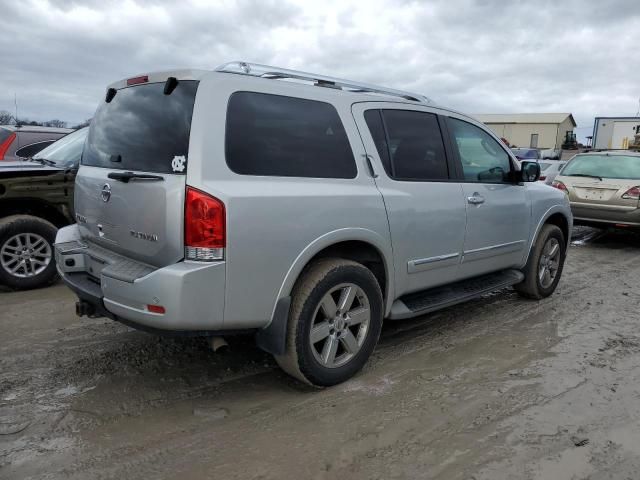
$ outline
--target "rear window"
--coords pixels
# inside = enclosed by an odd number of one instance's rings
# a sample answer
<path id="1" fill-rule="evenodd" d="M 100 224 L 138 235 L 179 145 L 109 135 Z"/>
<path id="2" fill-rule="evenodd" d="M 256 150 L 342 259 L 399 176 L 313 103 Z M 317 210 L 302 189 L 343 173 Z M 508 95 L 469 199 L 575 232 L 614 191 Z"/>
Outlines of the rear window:
<path id="1" fill-rule="evenodd" d="M 593 176 L 605 178 L 622 179 L 640 179 L 640 156 L 612 155 L 578 155 L 571 160 L 562 170 L 562 176 Z"/>
<path id="2" fill-rule="evenodd" d="M 190 130 L 193 110 L 198 82 L 181 80 L 171 94 L 165 96 L 164 89 L 165 83 L 154 83 L 120 89 L 109 103 L 103 101 L 92 120 L 88 137 L 82 157 L 82 165 L 159 173 L 186 173 Z"/>
<path id="3" fill-rule="evenodd" d="M 540 162 L 539 163 L 542 172 L 548 169 L 551 165 L 550 163 Z"/>
<path id="4" fill-rule="evenodd" d="M 60 168 L 77 168 L 82 152 L 85 140 L 88 132 L 88 127 L 83 129 L 73 132 L 62 138 L 46 148 L 34 155 L 33 159 L 41 159 L 53 162 Z"/>
<path id="5" fill-rule="evenodd" d="M 230 169 L 236 173 L 246 175 L 325 178 L 355 178 L 357 171 L 352 150 L 342 123 L 335 108 L 327 103 L 298 98 L 251 92 L 236 92 L 230 97 L 227 114 L 226 137 L 226 160 Z"/>
<path id="6" fill-rule="evenodd" d="M 516 157 L 520 159 L 537 159 L 538 157 L 538 153 L 536 150 L 524 149 L 514 149 L 513 152 Z"/>
<path id="7" fill-rule="evenodd" d="M 15 152 L 15 157 L 27 158 L 31 157 L 35 155 L 56 141 L 54 140 L 47 140 L 44 141 L 33 143 L 20 148 Z"/>

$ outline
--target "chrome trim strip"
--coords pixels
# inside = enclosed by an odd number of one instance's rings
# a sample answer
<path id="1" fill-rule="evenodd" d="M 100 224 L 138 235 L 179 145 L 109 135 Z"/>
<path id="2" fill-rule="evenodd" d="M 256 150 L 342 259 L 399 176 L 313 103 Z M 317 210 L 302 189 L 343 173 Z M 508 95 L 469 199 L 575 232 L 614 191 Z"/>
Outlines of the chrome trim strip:
<path id="1" fill-rule="evenodd" d="M 505 248 L 522 244 L 524 244 L 527 242 L 524 240 L 518 240 L 520 241 L 509 242 L 507 243 L 494 245 L 471 250 L 465 250 L 464 255 L 472 254 L 477 253 Z"/>
<path id="2" fill-rule="evenodd" d="M 436 256 L 412 260 L 409 261 L 407 266 L 408 270 L 408 273 L 414 273 L 428 269 L 427 265 L 436 264 L 443 261 L 454 259 L 460 257 L 460 253 L 456 252 L 457 253 L 453 253 Z M 437 268 L 440 266 L 435 266 L 432 268 Z"/>
<path id="3" fill-rule="evenodd" d="M 416 266 L 432 263 L 449 259 L 454 258 L 459 256 L 459 253 L 451 253 L 453 254 L 448 254 L 437 256 L 414 260 L 409 262 Z"/>

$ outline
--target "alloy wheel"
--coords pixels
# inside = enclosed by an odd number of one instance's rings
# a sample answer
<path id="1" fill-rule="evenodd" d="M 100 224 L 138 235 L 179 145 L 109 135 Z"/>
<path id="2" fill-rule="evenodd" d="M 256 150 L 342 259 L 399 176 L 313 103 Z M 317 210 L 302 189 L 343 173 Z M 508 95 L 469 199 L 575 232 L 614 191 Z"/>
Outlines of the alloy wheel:
<path id="1" fill-rule="evenodd" d="M 309 336 L 309 340 L 314 357 L 323 366 L 329 368 L 335 368 L 345 365 L 358 353 L 366 339 L 371 319 L 371 311 L 368 297 L 362 289 L 356 285 L 351 283 L 337 285 L 323 296 L 314 314 Z"/>
<path id="2" fill-rule="evenodd" d="M 2 246 L 0 250 L 0 264 L 4 270 L 13 276 L 20 278 L 29 278 L 37 276 L 45 270 L 52 261 L 52 251 L 51 247 L 45 238 L 35 233 L 20 233 L 9 238 Z"/>
<path id="3" fill-rule="evenodd" d="M 542 287 L 546 289 L 552 285 L 557 275 L 560 263 L 560 258 L 561 250 L 559 241 L 554 237 L 548 239 L 543 248 L 539 262 L 538 273 L 538 278 Z"/>

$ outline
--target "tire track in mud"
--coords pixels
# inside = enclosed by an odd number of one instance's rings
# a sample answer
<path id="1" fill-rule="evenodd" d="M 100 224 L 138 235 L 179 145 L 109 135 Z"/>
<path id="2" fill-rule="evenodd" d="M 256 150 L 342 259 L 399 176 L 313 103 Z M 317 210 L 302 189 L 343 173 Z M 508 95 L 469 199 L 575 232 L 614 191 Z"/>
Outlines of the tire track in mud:
<path id="1" fill-rule="evenodd" d="M 106 378 L 120 379 L 131 394 L 116 409 L 101 392 L 70 393 L 61 409 L 75 409 L 44 435 L 48 439 L 67 438 L 74 442 L 48 452 L 54 456 L 46 465 L 37 459 L 32 469 L 4 469 L 15 478 L 50 475 L 74 478 L 162 478 L 210 476 L 232 478 L 328 477 L 340 474 L 356 478 L 394 477 L 411 474 L 445 478 L 465 478 L 494 461 L 509 458 L 517 444 L 509 440 L 515 427 L 508 420 L 535 406 L 550 403 L 541 388 L 545 362 L 561 355 L 567 335 L 578 337 L 584 333 L 573 327 L 586 315 L 593 315 L 604 334 L 590 341 L 623 358 L 632 358 L 636 353 L 634 344 L 614 334 L 619 326 L 610 322 L 600 323 L 603 305 L 592 298 L 618 292 L 617 274 L 640 260 L 632 247 L 616 250 L 616 258 L 608 257 L 604 267 L 593 259 L 604 247 L 582 246 L 572 250 L 558 296 L 538 303 L 521 300 L 508 290 L 416 320 L 387 325 L 372 361 L 359 377 L 331 390 L 314 391 L 291 382 L 247 344 L 241 343 L 233 355 L 210 366 L 211 357 L 199 347 L 154 343 L 126 330 L 107 333 L 105 344 L 99 341 L 105 326 L 92 327 L 95 338 L 79 336 L 68 339 L 69 345 L 51 356 L 59 361 L 55 373 L 41 378 L 30 393 L 61 388 L 67 380 L 100 390 Z M 87 421 L 81 407 L 90 396 L 103 410 L 98 421 Z M 580 369 L 592 358 L 576 354 L 576 342 L 565 350 Z M 230 413 L 222 418 L 195 416 L 196 407 L 207 411 L 224 408 Z M 104 361 L 113 363 L 111 368 L 100 369 Z M 572 372 L 564 363 L 558 372 Z M 553 434 L 562 442 L 568 434 Z M 603 294 L 592 296 L 588 287 Z M 145 376 L 153 377 L 148 383 L 139 379 Z M 162 376 L 169 378 L 165 384 L 157 379 Z M 148 390 L 158 390 L 148 397 Z"/>

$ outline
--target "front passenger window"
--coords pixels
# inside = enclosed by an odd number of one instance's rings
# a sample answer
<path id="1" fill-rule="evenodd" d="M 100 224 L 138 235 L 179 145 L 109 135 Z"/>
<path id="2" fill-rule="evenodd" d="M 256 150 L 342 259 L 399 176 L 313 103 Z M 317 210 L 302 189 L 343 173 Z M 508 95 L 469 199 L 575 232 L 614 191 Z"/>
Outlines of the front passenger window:
<path id="1" fill-rule="evenodd" d="M 463 170 L 465 182 L 500 183 L 507 182 L 511 166 L 509 156 L 493 137 L 478 127 L 467 122 L 453 118 L 449 118 L 450 129 L 458 151 Z"/>

